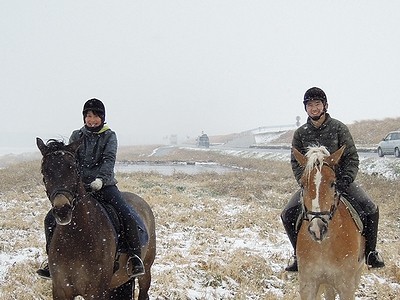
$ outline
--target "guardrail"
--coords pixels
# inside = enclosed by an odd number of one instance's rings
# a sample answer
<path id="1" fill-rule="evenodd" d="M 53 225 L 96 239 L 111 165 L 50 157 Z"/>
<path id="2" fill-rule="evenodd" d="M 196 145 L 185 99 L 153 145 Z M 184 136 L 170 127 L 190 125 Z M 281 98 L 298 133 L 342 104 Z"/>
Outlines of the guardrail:
<path id="1" fill-rule="evenodd" d="M 267 145 L 263 145 L 255 144 L 254 145 L 250 145 L 249 148 L 264 149 L 283 149 L 290 150 L 291 146 L 292 145 L 286 144 Z M 360 152 L 377 153 L 377 149 L 376 146 L 357 146 L 356 144 L 357 151 Z"/>

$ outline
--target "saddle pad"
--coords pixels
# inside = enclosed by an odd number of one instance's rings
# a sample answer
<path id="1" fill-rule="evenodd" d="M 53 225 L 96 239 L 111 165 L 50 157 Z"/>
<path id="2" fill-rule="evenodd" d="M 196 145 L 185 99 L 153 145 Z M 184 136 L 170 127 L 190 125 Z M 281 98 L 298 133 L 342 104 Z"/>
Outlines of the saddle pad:
<path id="1" fill-rule="evenodd" d="M 362 234 L 363 232 L 363 223 L 358 213 L 354 207 L 351 204 L 344 196 L 340 195 L 340 199 L 345 205 L 349 211 L 358 229 Z"/>
<path id="2" fill-rule="evenodd" d="M 124 231 L 123 221 L 119 219 L 119 218 L 117 213 L 115 209 L 112 205 L 104 203 L 105 202 L 99 202 L 103 207 L 106 211 L 109 217 L 112 222 L 115 229 L 119 237 L 123 236 L 124 235 L 120 233 Z M 148 241 L 149 240 L 147 231 L 144 226 L 143 222 L 138 215 L 134 215 L 135 220 L 137 224 L 138 233 L 141 246 L 147 245 Z"/>

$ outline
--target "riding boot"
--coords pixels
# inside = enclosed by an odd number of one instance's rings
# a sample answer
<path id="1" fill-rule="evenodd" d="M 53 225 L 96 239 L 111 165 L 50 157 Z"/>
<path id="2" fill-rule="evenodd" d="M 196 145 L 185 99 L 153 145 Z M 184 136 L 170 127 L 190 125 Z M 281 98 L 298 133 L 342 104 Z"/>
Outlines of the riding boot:
<path id="1" fill-rule="evenodd" d="M 125 200 L 116 185 L 111 185 L 103 187 L 97 194 L 96 197 L 102 201 L 111 204 L 115 209 L 124 227 L 124 234 L 126 243 L 128 247 L 128 256 L 129 256 L 126 268 L 130 277 L 136 277 L 144 274 L 145 271 L 143 262 L 141 258 L 141 244 L 139 236 L 138 219 L 139 218 L 136 212 Z M 141 224 L 144 229 L 144 225 Z"/>
<path id="2" fill-rule="evenodd" d="M 294 254 L 292 258 L 291 263 L 284 269 L 287 271 L 292 272 L 296 272 L 298 271 L 298 267 L 296 253 L 297 238 L 297 234 L 296 227 L 293 222 L 288 222 L 290 223 L 283 223 L 285 230 L 293 247 L 294 251 Z"/>
<path id="3" fill-rule="evenodd" d="M 301 206 L 299 202 L 298 205 L 291 206 L 284 209 L 281 215 L 281 219 L 286 232 L 289 239 L 293 247 L 294 251 L 294 255 L 292 261 L 285 269 L 287 271 L 294 272 L 298 271 L 297 259 L 296 255 L 297 237 L 298 232 L 296 226 L 297 219 L 301 210 Z M 297 199 L 299 197 L 299 193 L 296 193 L 293 199 Z"/>
<path id="4" fill-rule="evenodd" d="M 49 251 L 49 246 L 56 226 L 56 222 L 51 210 L 47 213 L 47 214 L 44 221 L 45 232 L 46 244 L 46 252 L 48 255 Z M 36 272 L 41 277 L 46 279 L 50 279 L 51 277 L 49 269 L 48 264 L 47 262 L 43 262 L 41 266 Z"/>
<path id="5" fill-rule="evenodd" d="M 377 208 L 376 212 L 366 216 L 366 222 L 364 235 L 366 240 L 365 247 L 365 257 L 366 263 L 369 268 L 381 268 L 385 266 L 384 262 L 380 254 L 376 251 L 377 237 L 378 230 L 379 212 L 379 208 Z"/>
<path id="6" fill-rule="evenodd" d="M 125 231 L 126 241 L 128 245 L 128 256 L 129 256 L 126 267 L 130 277 L 136 277 L 145 274 L 144 264 L 141 258 L 141 244 L 139 236 L 139 230 L 137 226 L 136 221 L 131 217 L 130 219 L 126 219 L 125 226 Z"/>

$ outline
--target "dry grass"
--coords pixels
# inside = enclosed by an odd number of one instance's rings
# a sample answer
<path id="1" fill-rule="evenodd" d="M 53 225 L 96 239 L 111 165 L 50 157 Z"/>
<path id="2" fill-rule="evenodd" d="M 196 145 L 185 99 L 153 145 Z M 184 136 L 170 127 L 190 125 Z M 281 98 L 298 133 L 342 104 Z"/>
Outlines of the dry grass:
<path id="1" fill-rule="evenodd" d="M 365 144 L 369 145 L 372 144 L 376 144 L 380 142 L 384 138 L 388 132 L 400 129 L 400 118 L 387 118 L 382 120 L 370 120 L 358 121 L 348 126 L 353 136 L 356 143 L 361 145 Z"/>
<path id="2" fill-rule="evenodd" d="M 213 161 L 246 169 L 242 171 L 222 174 L 208 173 L 193 175 L 178 173 L 168 176 L 152 173 L 118 174 L 119 189 L 132 191 L 144 197 L 152 206 L 156 217 L 158 250 L 153 272 L 153 284 L 150 291 L 152 299 L 297 299 L 297 275 L 289 275 L 282 271 L 290 254 L 290 249 L 279 218 L 280 211 L 296 187 L 288 162 L 238 158 L 206 151 L 192 151 L 180 149 L 171 150 L 167 158 L 148 157 L 154 148 L 145 148 L 120 151 L 120 158 L 132 160 L 172 160 Z M 30 260 L 18 261 L 9 268 L 5 280 L 1 282 L 0 295 L 3 299 L 52 299 L 50 282 L 37 279 L 34 272 L 44 258 L 44 236 L 42 226 L 43 218 L 49 207 L 42 185 L 38 161 L 11 166 L 0 171 L 2 179 L 0 185 L 2 206 L 0 211 L 1 253 L 15 254 L 31 250 Z M 359 182 L 367 187 L 368 192 L 380 206 L 381 213 L 379 247 L 386 261 L 387 267 L 376 271 L 365 271 L 358 297 L 365 299 L 396 299 L 398 292 L 390 285 L 400 281 L 399 261 L 400 237 L 400 195 L 397 182 L 360 174 Z"/>

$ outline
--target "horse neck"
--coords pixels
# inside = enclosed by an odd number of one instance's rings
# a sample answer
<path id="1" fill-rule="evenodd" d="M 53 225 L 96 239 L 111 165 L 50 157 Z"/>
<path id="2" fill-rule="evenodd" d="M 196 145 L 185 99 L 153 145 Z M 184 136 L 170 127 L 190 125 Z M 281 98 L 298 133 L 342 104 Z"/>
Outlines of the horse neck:
<path id="1" fill-rule="evenodd" d="M 349 210 L 346 206 L 342 201 L 339 201 L 336 211 L 333 217 L 333 219 L 340 224 L 344 224 L 342 223 L 346 220 L 351 220 L 352 223 L 354 223 L 351 214 Z"/>

